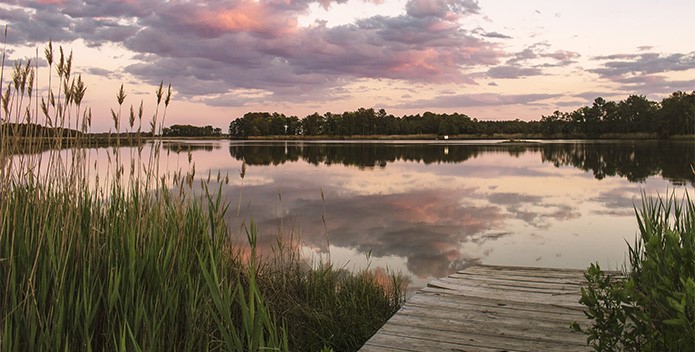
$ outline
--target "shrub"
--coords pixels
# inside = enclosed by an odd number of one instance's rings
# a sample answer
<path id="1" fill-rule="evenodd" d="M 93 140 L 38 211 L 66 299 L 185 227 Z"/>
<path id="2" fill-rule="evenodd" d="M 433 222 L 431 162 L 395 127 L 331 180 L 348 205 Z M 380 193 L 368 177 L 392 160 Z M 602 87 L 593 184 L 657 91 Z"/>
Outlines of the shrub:
<path id="1" fill-rule="evenodd" d="M 585 329 L 575 323 L 573 327 L 588 334 L 587 342 L 597 351 L 695 351 L 695 205 L 688 195 L 679 202 L 673 194 L 666 198 L 650 199 L 643 195 L 642 210 L 636 211 L 639 227 L 639 234 L 633 246 L 629 246 L 630 267 L 623 277 L 612 276 L 603 272 L 597 264 L 590 267 L 585 275 L 589 285 L 582 289 L 581 303 L 587 307 L 586 316 L 593 320 L 593 325 Z"/>

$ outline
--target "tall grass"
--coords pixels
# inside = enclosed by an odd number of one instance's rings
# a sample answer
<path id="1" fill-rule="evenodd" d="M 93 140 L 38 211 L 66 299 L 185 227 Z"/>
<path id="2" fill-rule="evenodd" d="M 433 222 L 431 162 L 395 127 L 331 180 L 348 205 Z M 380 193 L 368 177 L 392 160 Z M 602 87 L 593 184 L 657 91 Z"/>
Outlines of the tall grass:
<path id="1" fill-rule="evenodd" d="M 644 194 L 641 208 L 637 213 L 639 234 L 633 246 L 629 246 L 630 266 L 624 278 L 614 278 L 602 272 L 598 265 L 592 265 L 587 272 L 588 287 L 582 289 L 581 303 L 587 306 L 587 316 L 593 321 L 591 326 L 585 329 L 588 343 L 598 351 L 695 351 L 695 203 L 687 194 L 681 201 L 672 194 L 666 198 L 648 198 Z M 575 329 L 582 330 L 576 323 Z"/>
<path id="2" fill-rule="evenodd" d="M 29 60 L 16 63 L 9 82 L 3 83 L 2 110 L 0 117 L 0 349 L 4 351 L 50 350 L 73 351 L 217 351 L 318 350 L 324 348 L 346 351 L 358 349 L 403 302 L 403 280 L 398 276 L 384 276 L 372 271 L 348 273 L 327 263 L 311 267 L 300 255 L 299 247 L 279 240 L 275 256 L 260 259 L 255 252 L 256 227 L 252 224 L 244 229 L 250 244 L 244 248 L 234 245 L 226 217 L 228 206 L 223 193 L 229 177 L 197 182 L 194 167 L 188 174 L 159 172 L 160 140 L 156 140 L 149 155 L 142 155 L 143 102 L 127 109 L 125 89 L 121 86 L 111 113 L 116 132 L 122 132 L 121 119 L 128 115 L 128 130 L 132 145 L 130 160 L 120 160 L 120 137 L 111 142 L 107 177 L 99 179 L 87 148 L 92 115 L 81 103 L 86 91 L 84 83 L 72 73 L 72 54 L 55 53 L 50 42 L 44 53 L 50 68 L 46 86 L 39 86 L 37 67 Z M 155 111 L 149 127 L 151 136 L 160 131 L 172 94 L 161 84 L 155 91 Z M 43 127 L 62 129 L 68 133 L 50 133 Z"/>

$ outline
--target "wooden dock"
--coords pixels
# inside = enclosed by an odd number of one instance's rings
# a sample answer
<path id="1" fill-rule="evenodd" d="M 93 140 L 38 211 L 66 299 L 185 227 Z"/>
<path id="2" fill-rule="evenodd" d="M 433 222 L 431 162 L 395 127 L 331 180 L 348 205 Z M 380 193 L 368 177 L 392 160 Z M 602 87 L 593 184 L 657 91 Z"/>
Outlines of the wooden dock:
<path id="1" fill-rule="evenodd" d="M 425 288 L 417 292 L 360 350 L 365 352 L 398 351 L 561 351 L 590 351 L 586 341 L 586 335 L 572 331 L 569 326 L 574 321 L 586 326 L 589 322 L 582 311 L 583 306 L 578 303 L 580 296 L 580 285 L 585 281 L 582 270 L 489 266 L 478 265 L 467 268 L 447 277 L 433 281 Z"/>

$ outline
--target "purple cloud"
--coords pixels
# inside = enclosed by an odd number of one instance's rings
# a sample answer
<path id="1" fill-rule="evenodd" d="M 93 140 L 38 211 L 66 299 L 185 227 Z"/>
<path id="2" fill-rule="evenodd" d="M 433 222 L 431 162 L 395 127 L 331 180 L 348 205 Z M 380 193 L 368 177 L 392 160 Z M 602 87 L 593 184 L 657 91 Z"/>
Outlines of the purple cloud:
<path id="1" fill-rule="evenodd" d="M 297 101 L 319 96 L 329 100 L 335 95 L 333 89 L 352 79 L 391 79 L 419 83 L 444 82 L 473 83 L 473 78 L 461 72 L 461 67 L 494 66 L 506 55 L 498 45 L 464 30 L 458 20 L 463 16 L 480 12 L 479 2 L 472 0 L 408 0 L 405 14 L 393 17 L 375 16 L 347 25 L 330 28 L 320 23 L 310 27 L 298 26 L 298 19 L 314 2 L 325 8 L 348 0 L 319 0 L 261 1 L 247 0 L 195 2 L 172 2 L 161 0 L 127 1 L 112 0 L 96 1 L 67 0 L 23 1 L 5 1 L 10 6 L 0 8 L 0 15 L 9 23 L 11 44 L 42 45 L 51 38 L 56 42 L 82 39 L 89 45 L 96 46 L 106 43 L 117 43 L 134 52 L 138 62 L 125 68 L 127 72 L 147 82 L 171 81 L 182 98 L 213 93 L 223 95 L 238 89 L 256 89 L 268 92 L 267 99 L 275 101 Z M 212 99 L 216 105 L 228 101 L 235 106 L 240 103 L 235 99 Z"/>
<path id="2" fill-rule="evenodd" d="M 406 6 L 407 15 L 417 18 L 430 17 L 456 19 L 459 15 L 479 13 L 480 8 L 477 1 L 471 0 L 409 0 Z"/>
<path id="3" fill-rule="evenodd" d="M 514 94 L 510 95 L 500 94 L 484 93 L 482 94 L 466 94 L 439 96 L 432 99 L 423 99 L 415 101 L 398 106 L 400 108 L 458 108 L 503 105 L 507 105 L 528 104 L 561 96 L 560 94 Z"/>
<path id="4" fill-rule="evenodd" d="M 492 78 L 511 79 L 526 77 L 531 76 L 535 76 L 542 75 L 542 70 L 538 68 L 529 67 L 511 66 L 498 66 L 488 69 L 487 75 Z"/>
<path id="5" fill-rule="evenodd" d="M 484 37 L 489 38 L 507 39 L 511 39 L 513 37 L 496 32 L 488 32 L 483 34 Z"/>
<path id="6" fill-rule="evenodd" d="M 664 94 L 679 90 L 692 90 L 695 85 L 695 80 L 669 80 L 663 74 L 671 72 L 680 72 L 695 69 L 695 52 L 685 54 L 679 53 L 666 54 L 654 53 L 620 54 L 596 57 L 594 61 L 603 61 L 600 67 L 589 71 L 601 77 L 620 84 L 624 90 L 639 92 L 643 94 Z"/>
<path id="7" fill-rule="evenodd" d="M 597 57 L 593 59 L 600 61 L 606 61 L 601 67 L 590 71 L 603 77 L 611 79 L 624 76 L 630 74 L 639 75 L 680 71 L 695 69 L 695 51 L 687 54 L 676 53 L 672 54 L 644 53 L 631 55 L 625 54 Z"/>

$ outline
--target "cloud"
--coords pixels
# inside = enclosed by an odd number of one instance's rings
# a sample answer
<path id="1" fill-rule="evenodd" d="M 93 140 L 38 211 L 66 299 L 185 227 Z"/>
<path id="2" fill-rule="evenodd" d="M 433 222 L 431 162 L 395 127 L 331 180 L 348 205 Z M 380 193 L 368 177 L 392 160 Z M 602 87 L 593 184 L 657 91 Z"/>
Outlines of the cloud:
<path id="1" fill-rule="evenodd" d="M 644 94 L 667 94 L 676 91 L 692 91 L 695 87 L 695 80 L 669 80 L 665 77 L 660 75 L 640 75 L 642 76 L 620 77 L 613 78 L 613 81 L 621 83 L 623 89 Z"/>
<path id="2" fill-rule="evenodd" d="M 545 201 L 542 196 L 518 193 L 509 192 L 505 193 L 496 193 L 486 196 L 491 203 L 504 207 L 512 216 L 525 222 L 530 225 L 540 229 L 547 229 L 552 225 L 550 220 L 563 221 L 580 217 L 581 214 L 571 206 L 564 204 L 555 204 Z"/>
<path id="3" fill-rule="evenodd" d="M 643 190 L 639 187 L 625 186 L 620 187 L 604 191 L 595 196 L 590 200 L 600 204 L 605 208 L 603 209 L 594 211 L 597 213 L 624 216 L 634 215 L 634 206 L 639 204 L 639 199 L 635 196 Z"/>
<path id="4" fill-rule="evenodd" d="M 487 72 L 488 77 L 494 78 L 507 79 L 513 79 L 526 77 L 531 76 L 535 76 L 542 75 L 542 70 L 538 68 L 531 67 L 509 66 L 497 66 L 489 69 Z"/>
<path id="5" fill-rule="evenodd" d="M 588 71 L 596 74 L 600 77 L 619 84 L 624 91 L 638 92 L 642 94 L 665 94 L 679 90 L 691 90 L 695 84 L 695 80 L 680 80 L 667 78 L 666 74 L 691 70 L 695 70 L 695 52 L 687 53 L 678 53 L 664 54 L 650 52 L 652 53 L 618 54 L 594 57 L 594 61 L 600 62 L 600 67 Z"/>
<path id="6" fill-rule="evenodd" d="M 513 37 L 496 32 L 488 32 L 481 35 L 485 36 L 483 37 L 492 38 L 506 39 L 510 39 Z"/>
<path id="7" fill-rule="evenodd" d="M 302 230 L 300 240 L 309 247 L 325 252 L 328 238 L 332 246 L 354 249 L 360 253 L 370 253 L 375 257 L 397 256 L 406 259 L 406 268 L 417 277 L 444 276 L 451 272 L 452 267 L 468 260 L 461 251 L 461 243 L 474 240 L 481 243 L 491 238 L 505 237 L 508 233 L 492 232 L 506 220 L 499 207 L 469 204 L 460 201 L 475 191 L 474 189 L 449 190 L 433 189 L 403 193 L 371 195 L 351 195 L 336 189 L 323 189 L 328 195 L 326 203 L 320 199 L 318 186 L 305 184 L 290 177 L 282 180 L 277 179 L 273 182 L 279 187 L 245 187 L 244 194 L 255 202 L 249 208 L 261 231 L 268 230 L 258 240 L 268 246 L 274 244 L 275 238 L 272 233 L 280 220 L 268 204 L 274 204 L 280 191 L 284 200 L 282 221 L 286 224 L 299 223 Z M 324 212 L 328 236 L 322 219 Z M 289 180 L 294 182 L 287 186 Z"/>
<path id="8" fill-rule="evenodd" d="M 479 12 L 480 8 L 477 1 L 473 0 L 409 0 L 406 5 L 406 10 L 408 15 L 416 18 L 429 17 L 444 18 L 453 20 L 458 19 L 458 16 L 465 14 L 475 14 Z"/>
<path id="9" fill-rule="evenodd" d="M 554 105 L 558 107 L 566 107 L 577 108 L 582 106 L 586 106 L 589 101 L 587 100 L 573 100 L 571 101 L 563 101 L 555 102 Z"/>
<path id="10" fill-rule="evenodd" d="M 584 99 L 589 102 L 593 102 L 596 98 L 601 97 L 607 97 L 616 95 L 616 92 L 602 91 L 589 91 L 580 93 L 572 94 L 573 97 L 581 98 Z M 583 104 L 586 103 L 585 101 Z"/>
<path id="11" fill-rule="evenodd" d="M 543 68 L 567 66 L 576 63 L 575 59 L 579 58 L 580 54 L 576 52 L 564 50 L 548 51 L 550 45 L 544 42 L 539 42 L 529 46 L 520 51 L 515 53 L 502 65 L 492 67 L 487 70 L 487 77 L 491 78 L 508 79 L 515 79 L 527 77 L 545 75 Z"/>
<path id="12" fill-rule="evenodd" d="M 557 51 L 550 53 L 544 53 L 540 56 L 545 57 L 552 58 L 558 61 L 566 62 L 580 57 L 580 54 L 576 52 L 563 50 L 557 50 Z"/>
<path id="13" fill-rule="evenodd" d="M 423 99 L 403 104 L 397 107 L 404 108 L 457 108 L 472 107 L 489 106 L 512 105 L 520 105 L 532 103 L 547 99 L 555 98 L 561 96 L 560 94 L 512 94 L 508 95 L 502 94 L 482 93 L 480 94 L 466 94 L 439 96 L 432 99 Z"/>
<path id="14" fill-rule="evenodd" d="M 92 67 L 90 68 L 88 68 L 87 71 L 89 74 L 97 76 L 110 77 L 112 76 L 112 71 L 100 68 Z"/>
<path id="15" fill-rule="evenodd" d="M 607 61 L 601 64 L 603 66 L 589 71 L 597 74 L 602 77 L 610 79 L 620 78 L 629 75 L 641 75 L 658 73 L 673 72 L 695 69 L 695 52 L 684 54 L 680 53 L 668 54 L 651 53 L 629 54 L 622 54 L 597 57 L 593 60 L 600 61 Z"/>
<path id="16" fill-rule="evenodd" d="M 317 3 L 325 8 L 347 1 L 302 1 L 247 0 L 196 2 L 172 2 L 163 0 L 127 1 L 108 0 L 97 2 L 66 0 L 50 4 L 37 1 L 14 1 L 0 12 L 16 32 L 9 36 L 14 43 L 30 44 L 45 43 L 50 37 L 55 41 L 70 41 L 80 38 L 93 47 L 105 43 L 116 43 L 135 53 L 134 58 L 139 61 L 125 68 L 126 72 L 154 85 L 162 80 L 171 81 L 182 97 L 192 99 L 199 94 L 227 94 L 236 89 L 258 89 L 268 91 L 267 101 L 296 102 L 311 98 L 330 100 L 335 98 L 334 88 L 354 79 L 390 79 L 411 82 L 436 82 L 474 83 L 473 79 L 462 72 L 461 68 L 495 65 L 506 55 L 498 45 L 464 30 L 458 20 L 463 16 L 480 12 L 478 2 L 471 0 L 409 0 L 404 14 L 397 16 L 373 16 L 345 25 L 328 28 L 320 23 L 307 27 L 298 25 L 298 18 L 307 12 L 310 4 Z M 210 99 L 210 103 L 238 106 L 239 101 L 232 99 Z"/>

